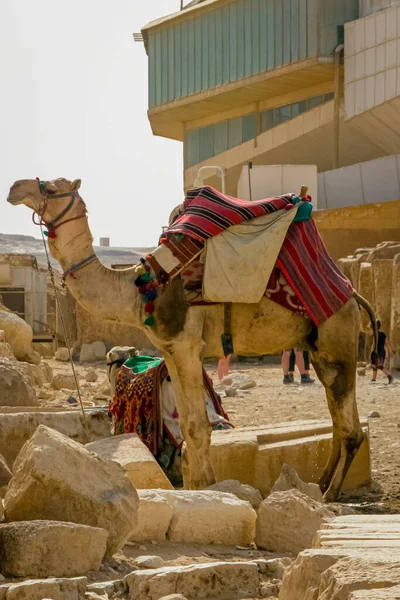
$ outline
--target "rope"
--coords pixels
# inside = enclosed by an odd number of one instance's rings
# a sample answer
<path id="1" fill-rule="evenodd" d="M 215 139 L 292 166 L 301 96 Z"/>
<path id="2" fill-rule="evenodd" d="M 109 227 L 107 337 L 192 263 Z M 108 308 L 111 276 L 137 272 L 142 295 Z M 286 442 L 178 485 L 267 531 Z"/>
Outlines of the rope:
<path id="1" fill-rule="evenodd" d="M 78 379 L 72 357 L 70 345 L 67 337 L 67 333 L 65 323 L 59 299 L 58 291 L 55 283 L 54 272 L 52 267 L 48 250 L 46 243 L 41 221 L 39 224 L 43 241 L 49 274 L 54 289 L 56 301 L 60 317 L 64 338 L 67 343 L 67 347 L 71 366 L 76 385 L 80 407 L 83 419 L 84 427 L 88 443 L 91 442 L 91 438 L 88 424 L 85 413 Z"/>

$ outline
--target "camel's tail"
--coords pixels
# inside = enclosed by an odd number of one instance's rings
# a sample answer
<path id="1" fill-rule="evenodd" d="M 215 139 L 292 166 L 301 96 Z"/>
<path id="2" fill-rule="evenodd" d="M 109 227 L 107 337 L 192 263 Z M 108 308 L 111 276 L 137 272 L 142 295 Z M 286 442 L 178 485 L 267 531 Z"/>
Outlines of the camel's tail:
<path id="1" fill-rule="evenodd" d="M 377 354 L 378 342 L 378 333 L 377 322 L 374 310 L 368 301 L 363 297 L 356 292 L 354 292 L 354 297 L 358 304 L 365 309 L 368 314 L 369 315 L 373 331 L 374 341 L 374 346 L 371 355 L 371 360 L 372 364 L 376 364 L 378 356 Z"/>

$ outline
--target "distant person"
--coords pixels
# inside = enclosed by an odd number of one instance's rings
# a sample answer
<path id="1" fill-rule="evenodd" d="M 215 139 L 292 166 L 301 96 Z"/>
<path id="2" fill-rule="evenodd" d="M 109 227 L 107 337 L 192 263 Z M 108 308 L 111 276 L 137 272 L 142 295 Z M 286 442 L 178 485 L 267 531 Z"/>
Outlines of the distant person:
<path id="1" fill-rule="evenodd" d="M 380 369 L 388 378 L 388 382 L 390 385 L 393 381 L 393 377 L 390 372 L 390 371 L 385 368 L 386 351 L 388 353 L 390 358 L 393 358 L 393 351 L 391 345 L 387 336 L 381 329 L 381 324 L 380 320 L 377 320 L 378 336 L 377 361 L 371 365 L 373 371 L 371 383 L 375 383 L 377 378 L 377 373 Z"/>
<path id="2" fill-rule="evenodd" d="M 296 349 L 291 349 L 283 352 L 282 359 L 282 367 L 284 376 L 283 383 L 286 384 L 295 384 L 294 376 L 295 366 L 297 366 L 301 376 L 301 384 L 312 384 L 316 381 L 310 377 L 310 366 L 309 351 L 300 351 Z"/>

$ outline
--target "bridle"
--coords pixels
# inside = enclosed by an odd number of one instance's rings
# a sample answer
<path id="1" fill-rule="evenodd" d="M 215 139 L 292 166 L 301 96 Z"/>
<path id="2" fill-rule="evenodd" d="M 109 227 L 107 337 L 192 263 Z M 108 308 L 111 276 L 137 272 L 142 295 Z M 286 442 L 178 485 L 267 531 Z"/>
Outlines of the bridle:
<path id="1" fill-rule="evenodd" d="M 47 194 L 45 191 L 45 182 L 36 177 L 39 186 L 39 190 L 44 199 L 43 204 L 43 208 L 40 213 L 33 211 L 32 220 L 34 224 L 41 227 L 45 226 L 48 231 L 42 231 L 42 235 L 44 235 L 50 239 L 54 239 L 57 237 L 56 230 L 60 227 L 65 224 L 82 218 L 86 218 L 86 213 L 61 221 L 65 215 L 67 215 L 74 205 L 76 199 L 81 199 L 78 191 L 74 191 L 58 194 Z M 71 197 L 71 199 L 67 206 L 61 212 L 56 218 L 49 222 L 43 221 L 43 216 L 46 211 L 49 199 L 67 198 L 65 197 Z M 64 283 L 68 275 L 74 278 L 75 276 L 75 272 L 88 264 L 93 260 L 97 258 L 95 253 L 77 264 L 73 265 L 70 269 L 63 273 L 62 279 Z M 38 216 L 38 220 L 34 219 Z"/>

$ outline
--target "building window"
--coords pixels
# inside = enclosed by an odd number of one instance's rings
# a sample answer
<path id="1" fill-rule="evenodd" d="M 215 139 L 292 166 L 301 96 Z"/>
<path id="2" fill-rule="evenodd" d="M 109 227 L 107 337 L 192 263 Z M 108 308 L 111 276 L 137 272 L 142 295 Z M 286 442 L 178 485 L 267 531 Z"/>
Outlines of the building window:
<path id="1" fill-rule="evenodd" d="M 214 134 L 214 126 L 208 126 L 200 130 L 200 140 L 199 138 L 200 149 L 199 153 L 200 157 L 200 163 L 214 156 L 214 140 L 213 142 Z"/>
<path id="2" fill-rule="evenodd" d="M 228 121 L 224 121 L 214 125 L 214 156 L 224 152 L 228 149 Z"/>
<path id="3" fill-rule="evenodd" d="M 256 114 L 251 114 L 243 117 L 243 142 L 245 142 L 255 138 L 257 135 L 257 129 Z"/>
<path id="4" fill-rule="evenodd" d="M 269 110 L 263 111 L 261 114 L 261 131 L 264 132 L 269 130 L 275 126 L 275 112 L 274 108 Z"/>
<path id="5" fill-rule="evenodd" d="M 275 109 L 275 125 L 278 125 L 290 120 L 291 120 L 292 116 L 292 110 L 291 112 L 292 107 L 291 105 L 287 105 Z"/>
<path id="6" fill-rule="evenodd" d="M 229 149 L 237 146 L 241 144 L 243 140 L 242 135 L 242 119 L 241 117 L 232 119 L 228 122 L 228 145 Z"/>

